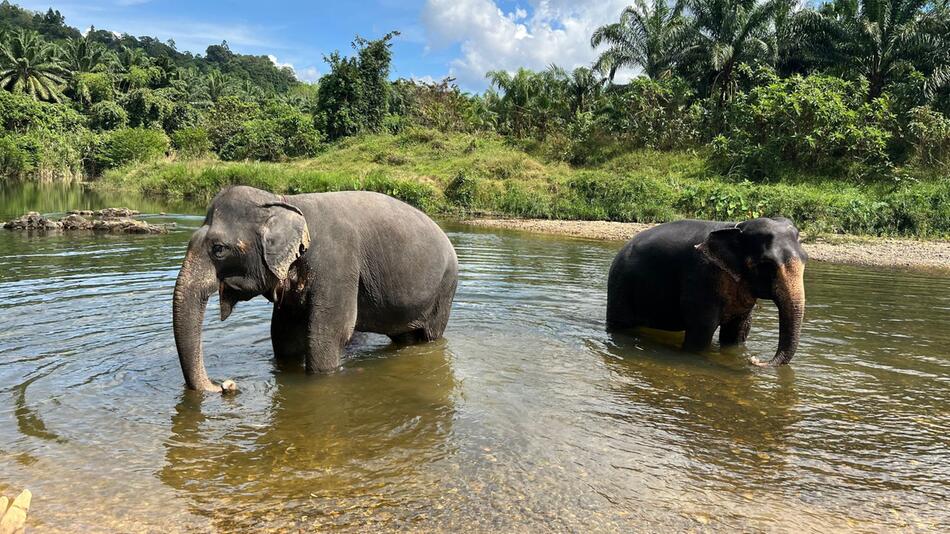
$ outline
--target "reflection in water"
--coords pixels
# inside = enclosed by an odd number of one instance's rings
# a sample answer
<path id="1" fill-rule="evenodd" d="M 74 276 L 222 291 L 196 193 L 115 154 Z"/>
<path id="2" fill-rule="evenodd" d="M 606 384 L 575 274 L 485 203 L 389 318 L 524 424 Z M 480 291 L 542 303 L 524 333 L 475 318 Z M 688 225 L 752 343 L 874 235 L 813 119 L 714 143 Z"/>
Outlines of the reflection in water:
<path id="1" fill-rule="evenodd" d="M 795 370 L 791 367 L 778 368 L 774 381 L 762 381 L 758 369 L 750 368 L 740 357 L 730 361 L 728 353 L 720 355 L 720 361 L 693 357 L 646 338 L 635 338 L 621 334 L 611 334 L 602 352 L 605 364 L 615 374 L 604 392 L 616 399 L 615 410 L 604 415 L 622 422 L 642 423 L 647 413 L 654 429 L 675 437 L 667 445 L 681 444 L 683 453 L 694 467 L 688 474 L 704 483 L 712 482 L 724 489 L 734 491 L 765 489 L 784 480 L 793 426 L 803 418 L 797 408 L 798 396 L 795 386 Z"/>
<path id="2" fill-rule="evenodd" d="M 805 275 L 809 302 L 799 353 L 791 369 L 750 369 L 747 357 L 770 355 L 777 343 L 777 315 L 771 303 L 761 303 L 746 347 L 688 355 L 675 349 L 677 335 L 608 336 L 604 331 L 605 277 L 618 245 L 447 225 L 461 261 L 460 285 L 445 341 L 396 350 L 384 338 L 368 337 L 350 349 L 353 357 L 336 376 L 307 377 L 298 366 L 276 369 L 269 339 L 270 304 L 260 298 L 243 304 L 225 324 L 208 314 L 204 342 L 210 375 L 234 378 L 243 390 L 236 397 L 196 396 L 184 392 L 170 325 L 170 294 L 191 228 L 200 224 L 202 207 L 178 207 L 189 215 L 157 215 L 174 208 L 133 198 L 111 199 L 67 187 L 45 196 L 41 188 L 22 193 L 0 188 L 0 213 L 125 205 L 180 228 L 162 236 L 28 235 L 0 232 L 0 493 L 32 489 L 31 522 L 40 531 L 172 532 L 247 529 L 477 531 L 835 531 L 950 531 L 950 359 L 945 348 L 950 344 L 950 277 L 810 263 Z"/>
<path id="3" fill-rule="evenodd" d="M 275 371 L 273 387 L 228 398 L 202 401 L 200 393 L 184 392 L 171 419 L 172 436 L 166 442 L 165 464 L 158 476 L 164 483 L 190 494 L 194 513 L 210 516 L 215 526 L 226 531 L 244 528 L 343 525 L 370 525 L 398 515 L 424 515 L 429 501 L 437 495 L 433 465 L 454 452 L 449 440 L 454 414 L 455 383 L 445 340 L 426 345 L 396 349 L 388 346 L 360 356 L 340 374 L 315 380 L 300 369 Z M 248 405 L 257 405 L 260 396 L 270 398 L 266 409 L 247 410 Z M 356 510 L 351 503 L 357 500 L 362 504 Z"/>

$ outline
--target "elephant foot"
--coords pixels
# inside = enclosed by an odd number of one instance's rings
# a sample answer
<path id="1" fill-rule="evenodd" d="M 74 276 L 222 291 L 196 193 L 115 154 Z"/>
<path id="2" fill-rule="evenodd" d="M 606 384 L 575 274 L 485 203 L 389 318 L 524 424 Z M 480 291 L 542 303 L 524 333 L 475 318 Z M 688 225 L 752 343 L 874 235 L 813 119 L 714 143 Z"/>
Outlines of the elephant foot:
<path id="1" fill-rule="evenodd" d="M 233 380 L 228 379 L 224 381 L 219 385 L 209 380 L 202 384 L 196 388 L 197 391 L 211 393 L 232 394 L 238 391 L 236 384 Z"/>

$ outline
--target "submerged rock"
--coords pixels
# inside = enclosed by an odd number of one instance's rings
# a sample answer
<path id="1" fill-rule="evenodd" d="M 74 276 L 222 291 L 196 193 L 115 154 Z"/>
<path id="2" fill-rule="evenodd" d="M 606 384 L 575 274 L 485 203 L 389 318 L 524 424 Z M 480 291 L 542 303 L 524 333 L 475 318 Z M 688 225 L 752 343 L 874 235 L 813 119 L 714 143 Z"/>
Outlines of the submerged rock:
<path id="1" fill-rule="evenodd" d="M 141 220 L 133 219 L 140 212 L 126 208 L 108 208 L 96 211 L 84 210 L 73 210 L 68 212 L 67 216 L 59 220 L 51 219 L 43 216 L 37 212 L 30 212 L 18 218 L 3 224 L 3 228 L 10 230 L 29 231 L 74 231 L 89 230 L 99 232 L 134 234 L 156 234 L 167 233 L 169 228 L 175 227 L 175 223 L 153 225 Z"/>

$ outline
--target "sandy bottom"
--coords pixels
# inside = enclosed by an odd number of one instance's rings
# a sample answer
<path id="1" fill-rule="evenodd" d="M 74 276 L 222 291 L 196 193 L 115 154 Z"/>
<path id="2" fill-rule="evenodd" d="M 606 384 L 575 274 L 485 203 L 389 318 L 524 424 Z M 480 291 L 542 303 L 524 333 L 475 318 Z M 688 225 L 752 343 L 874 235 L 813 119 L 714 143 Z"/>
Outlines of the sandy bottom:
<path id="1" fill-rule="evenodd" d="M 950 241 L 927 241 L 842 235 L 824 235 L 820 236 L 805 236 L 804 247 L 811 260 L 851 264 L 922 269 L 950 270 Z M 589 239 L 625 241 L 653 225 L 648 224 L 599 221 L 536 220 L 531 219 L 474 219 L 465 222 L 476 226 L 564 235 Z"/>

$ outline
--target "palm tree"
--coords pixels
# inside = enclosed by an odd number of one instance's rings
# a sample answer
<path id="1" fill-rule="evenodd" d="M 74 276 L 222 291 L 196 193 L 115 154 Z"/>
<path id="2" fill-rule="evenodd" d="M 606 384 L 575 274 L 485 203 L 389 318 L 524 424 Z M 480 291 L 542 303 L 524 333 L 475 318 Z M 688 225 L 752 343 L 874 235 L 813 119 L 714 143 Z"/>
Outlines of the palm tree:
<path id="1" fill-rule="evenodd" d="M 133 67 L 137 67 L 144 68 L 150 66 L 149 58 L 141 48 L 132 48 L 125 45 L 122 45 L 118 55 L 119 64 L 122 69 L 127 72 Z"/>
<path id="2" fill-rule="evenodd" d="M 60 101 L 61 93 L 65 81 L 63 77 L 65 73 L 58 56 L 58 49 L 54 44 L 43 41 L 37 33 L 19 30 L 0 45 L 0 87 L 15 93 L 21 93 L 29 95 L 35 99 L 56 102 Z"/>
<path id="3" fill-rule="evenodd" d="M 497 88 L 504 94 L 497 101 L 499 109 L 499 118 L 509 123 L 509 127 L 514 135 L 521 136 L 527 133 L 533 126 L 531 109 L 533 101 L 538 95 L 540 89 L 535 81 L 535 73 L 521 67 L 514 75 L 506 71 L 501 70 L 488 72 L 487 76 L 492 86 Z"/>
<path id="4" fill-rule="evenodd" d="M 868 101 L 879 97 L 889 83 L 905 76 L 909 70 L 918 67 L 929 72 L 927 86 L 928 92 L 949 81 L 947 25 L 945 18 L 936 16 L 943 8 L 927 0 L 834 0 L 817 11 L 805 10 L 797 14 L 794 21 L 794 31 L 799 47 L 811 62 L 838 74 L 849 77 L 864 77 L 868 83 Z"/>
<path id="5" fill-rule="evenodd" d="M 646 75 L 655 80 L 669 75 L 677 62 L 686 25 L 682 13 L 685 0 L 677 0 L 672 4 L 667 0 L 652 0 L 652 5 L 648 5 L 645 0 L 635 0 L 634 5 L 628 6 L 622 11 L 619 22 L 605 25 L 596 29 L 591 39 L 591 46 L 595 48 L 605 43 L 609 47 L 599 56 L 595 63 L 595 69 L 608 73 L 608 79 L 612 82 L 618 69 L 625 67 L 641 67 Z"/>
<path id="6" fill-rule="evenodd" d="M 115 59 L 111 57 L 109 51 L 102 45 L 86 38 L 68 40 L 63 49 L 63 59 L 68 69 L 74 73 L 86 73 L 93 72 L 104 66 L 109 64 Z"/>
<path id="7" fill-rule="evenodd" d="M 693 15 L 689 30 L 689 45 L 683 55 L 684 70 L 689 72 L 687 79 L 699 79 L 708 86 L 709 94 L 721 104 L 730 99 L 737 92 L 736 69 L 742 63 L 753 64 L 759 62 L 775 64 L 775 37 L 773 29 L 775 16 L 784 8 L 788 0 L 768 0 L 761 2 L 754 0 L 687 0 L 686 7 Z"/>
<path id="8" fill-rule="evenodd" d="M 231 80 L 224 76 L 219 70 L 215 69 L 208 74 L 205 80 L 205 89 L 208 96 L 212 102 L 216 102 L 223 96 L 229 93 L 231 89 Z"/>
<path id="9" fill-rule="evenodd" d="M 596 100 L 600 95 L 607 80 L 598 74 L 596 70 L 585 67 L 578 67 L 569 73 L 559 67 L 553 66 L 549 69 L 562 86 L 572 115 L 590 110 Z"/>

